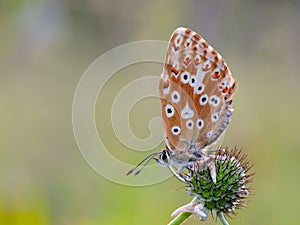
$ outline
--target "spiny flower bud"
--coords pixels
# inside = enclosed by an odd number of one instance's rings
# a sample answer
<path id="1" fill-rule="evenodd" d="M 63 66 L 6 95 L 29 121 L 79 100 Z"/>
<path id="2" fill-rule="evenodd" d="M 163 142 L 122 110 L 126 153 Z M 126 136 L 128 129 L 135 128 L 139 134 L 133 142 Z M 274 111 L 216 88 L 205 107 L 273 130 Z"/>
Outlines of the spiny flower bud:
<path id="1" fill-rule="evenodd" d="M 230 150 L 227 148 L 220 148 L 216 154 L 215 160 L 216 178 L 216 182 L 213 182 L 209 168 L 203 170 L 201 165 L 198 168 L 197 164 L 192 168 L 186 178 L 187 182 L 191 185 L 188 189 L 188 193 L 191 195 L 197 196 L 205 208 L 211 211 L 213 210 L 217 212 L 228 213 L 232 212 L 236 209 L 246 205 L 246 198 L 251 190 L 248 184 L 252 182 L 252 177 L 254 174 L 249 174 L 249 171 L 253 165 L 247 159 L 247 155 L 242 153 L 242 151 L 237 149 Z"/>
<path id="2" fill-rule="evenodd" d="M 228 224 L 223 215 L 225 213 L 228 217 L 230 213 L 236 214 L 235 210 L 243 206 L 246 206 L 247 197 L 252 190 L 250 184 L 253 180 L 254 173 L 249 173 L 249 171 L 252 167 L 252 165 L 247 158 L 246 154 L 236 148 L 232 150 L 225 148 L 220 148 L 216 153 L 213 164 L 205 167 L 204 166 L 203 162 L 197 162 L 191 167 L 189 169 L 187 174 L 183 174 L 181 178 L 189 185 L 187 192 L 191 195 L 195 197 L 192 202 L 176 209 L 172 214 L 172 216 L 183 217 L 188 217 L 188 214 L 194 214 L 199 216 L 202 221 L 207 219 L 209 212 L 215 212 L 218 217 L 223 224 Z M 177 221 L 176 217 L 173 221 Z"/>

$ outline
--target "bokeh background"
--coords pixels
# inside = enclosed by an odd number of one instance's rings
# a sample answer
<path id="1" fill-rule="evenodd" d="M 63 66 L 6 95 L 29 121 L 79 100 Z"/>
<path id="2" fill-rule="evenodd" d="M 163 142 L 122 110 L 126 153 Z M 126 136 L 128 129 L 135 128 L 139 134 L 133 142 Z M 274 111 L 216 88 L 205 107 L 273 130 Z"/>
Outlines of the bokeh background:
<path id="1" fill-rule="evenodd" d="M 170 0 L 166 1 L 68 0 L 38 0 L 22 1 L 1 0 L 0 5 L 0 152 L 0 224 L 54 224 L 58 225 L 167 224 L 173 210 L 191 200 L 175 177 L 159 184 L 143 187 L 132 187 L 120 185 L 101 177 L 90 168 L 78 150 L 72 129 L 72 103 L 76 87 L 83 73 L 96 58 L 112 48 L 129 42 L 150 39 L 167 41 L 173 30 L 180 26 L 191 28 L 201 34 L 224 56 L 239 86 L 234 105 L 235 111 L 231 124 L 227 130 L 223 145 L 242 147 L 254 163 L 255 179 L 255 193 L 251 196 L 248 208 L 241 210 L 230 224 L 299 224 L 299 217 L 300 123 L 299 115 L 300 107 L 299 95 L 300 85 L 299 66 L 300 44 L 300 4 L 299 0 L 275 1 L 259 0 L 237 1 L 204 1 L 194 0 L 186 1 Z M 102 128 L 102 137 L 111 154 L 118 159 L 133 165 L 145 156 L 146 152 L 138 152 L 128 149 L 115 137 L 109 120 L 112 103 L 118 92 L 129 82 L 147 73 L 159 76 L 161 65 L 150 64 L 145 66 L 136 65 L 122 70 L 111 79 L 96 107 L 97 126 Z M 133 108 L 130 123 L 137 136 L 144 139 L 149 135 L 148 123 L 151 118 L 160 115 L 160 105 L 158 99 L 150 98 L 140 102 Z M 201 224 L 195 216 L 185 224 Z M 211 218 L 205 224 L 217 224 Z"/>

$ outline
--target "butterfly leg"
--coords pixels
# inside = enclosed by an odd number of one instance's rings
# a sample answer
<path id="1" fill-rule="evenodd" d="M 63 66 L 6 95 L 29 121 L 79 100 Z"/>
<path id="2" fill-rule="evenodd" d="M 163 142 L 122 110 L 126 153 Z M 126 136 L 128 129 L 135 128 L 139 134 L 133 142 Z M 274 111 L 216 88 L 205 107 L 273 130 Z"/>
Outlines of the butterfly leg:
<path id="1" fill-rule="evenodd" d="M 195 171 L 199 169 L 199 165 L 202 169 L 203 165 L 203 162 L 199 161 L 195 162 L 190 162 L 180 167 L 177 172 L 177 175 L 183 179 L 185 183 L 187 183 L 192 189 L 192 190 L 194 189 L 194 185 L 190 182 L 189 177 L 196 172 L 198 171 Z M 190 173 L 190 175 L 185 175 L 182 171 L 183 169 L 187 169 Z M 207 178 L 203 176 L 198 173 L 198 176 L 207 181 L 209 180 Z M 195 163 L 197 163 L 197 166 L 195 166 Z"/>
<path id="2" fill-rule="evenodd" d="M 171 165 L 169 166 L 168 166 L 173 175 L 182 182 L 188 184 L 191 188 L 192 186 L 192 185 L 188 179 L 186 175 L 181 172 L 179 174 L 178 170 L 179 172 L 179 169 Z"/>
<path id="3" fill-rule="evenodd" d="M 188 164 L 190 165 L 185 165 L 180 167 L 179 169 L 174 166 L 175 165 L 170 165 L 168 166 L 173 175 L 182 182 L 188 184 L 191 189 L 192 187 L 192 191 L 194 187 L 192 183 L 190 182 L 189 177 L 188 175 L 183 173 L 182 170 L 185 169 L 189 170 L 192 174 L 193 170 L 190 168 L 188 168 L 192 165 Z"/>
<path id="4" fill-rule="evenodd" d="M 189 167 L 194 165 L 195 162 L 189 162 L 185 164 L 178 169 L 178 174 L 182 174 L 183 169 L 187 169 L 190 170 L 190 168 Z"/>

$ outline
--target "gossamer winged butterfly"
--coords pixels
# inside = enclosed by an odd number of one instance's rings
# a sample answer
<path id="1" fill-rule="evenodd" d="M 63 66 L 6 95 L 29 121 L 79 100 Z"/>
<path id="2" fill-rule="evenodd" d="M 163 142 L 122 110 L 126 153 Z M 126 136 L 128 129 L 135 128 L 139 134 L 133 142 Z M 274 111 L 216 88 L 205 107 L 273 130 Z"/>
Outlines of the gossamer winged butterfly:
<path id="1" fill-rule="evenodd" d="M 197 161 L 202 162 L 204 166 L 209 166 L 212 171 L 214 168 L 214 157 L 209 153 L 209 147 L 216 143 L 230 122 L 233 109 L 231 108 L 233 96 L 237 89 L 236 84 L 227 65 L 221 55 L 216 51 L 198 34 L 186 28 L 179 28 L 175 30 L 170 39 L 168 47 L 164 66 L 160 81 L 159 87 L 162 109 L 162 117 L 166 148 L 160 152 L 156 152 L 149 155 L 135 167 L 125 175 L 130 174 L 143 164 L 141 168 L 135 172 L 135 176 L 153 159 L 163 166 L 179 166 L 178 174 L 180 174 L 181 170 L 190 166 Z"/>

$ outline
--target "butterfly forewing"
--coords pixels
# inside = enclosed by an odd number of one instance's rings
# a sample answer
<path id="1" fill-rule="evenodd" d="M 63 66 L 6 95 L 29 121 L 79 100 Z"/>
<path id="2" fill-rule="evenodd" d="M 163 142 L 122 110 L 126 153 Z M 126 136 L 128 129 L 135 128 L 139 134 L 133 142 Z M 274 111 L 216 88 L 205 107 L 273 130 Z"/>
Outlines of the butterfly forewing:
<path id="1" fill-rule="evenodd" d="M 171 37 L 168 47 L 164 66 L 159 87 L 161 99 L 163 124 L 165 135 L 165 141 L 168 148 L 174 151 L 186 151 L 192 147 L 198 150 L 203 149 L 216 141 L 224 131 L 229 123 L 232 112 L 231 104 L 232 102 L 232 97 L 236 90 L 235 82 L 226 64 L 220 54 L 215 51 L 200 35 L 188 29 L 182 28 L 177 28 Z"/>

